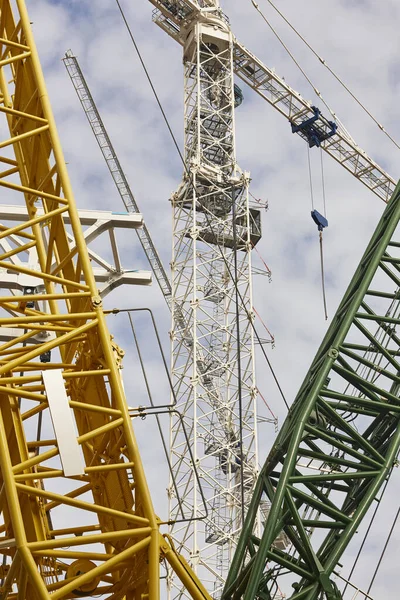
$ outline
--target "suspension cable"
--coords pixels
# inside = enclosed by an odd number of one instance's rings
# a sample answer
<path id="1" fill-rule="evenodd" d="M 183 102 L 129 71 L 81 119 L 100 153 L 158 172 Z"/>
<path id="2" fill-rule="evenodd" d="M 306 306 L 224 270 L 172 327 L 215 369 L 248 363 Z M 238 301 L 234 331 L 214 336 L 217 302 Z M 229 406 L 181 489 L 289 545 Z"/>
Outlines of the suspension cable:
<path id="1" fill-rule="evenodd" d="M 388 132 L 384 127 L 373 115 L 341 79 L 338 75 L 328 64 L 325 59 L 322 58 L 299 32 L 290 22 L 271 0 L 266 0 L 292 30 L 300 39 L 320 62 L 333 76 L 337 81 L 349 94 L 361 108 L 399 150 L 400 146 L 397 142 Z M 261 10 L 254 0 L 251 0 L 254 6 L 261 15 L 266 20 Z"/>
<path id="2" fill-rule="evenodd" d="M 254 0 L 250 0 L 257 11 L 261 16 L 272 32 L 286 51 L 292 60 L 303 75 L 315 93 L 330 113 L 334 119 L 338 119 L 337 118 L 334 112 L 323 98 L 320 92 L 313 83 L 307 74 L 288 47 L 283 41 L 282 39 L 268 20 L 262 11 L 259 6 Z"/>
<path id="3" fill-rule="evenodd" d="M 135 49 L 145 74 L 153 93 L 166 125 L 168 129 L 176 149 L 184 165 L 184 159 L 165 112 L 162 105 L 144 61 L 127 20 L 124 12 L 119 1 L 120 0 L 115 0 L 133 45 Z"/>
<path id="4" fill-rule="evenodd" d="M 322 187 L 323 197 L 324 215 L 327 220 L 326 196 L 325 187 L 324 167 L 323 162 L 323 154 L 321 146 L 320 148 L 320 154 L 321 174 Z"/>
<path id="5" fill-rule="evenodd" d="M 244 478 L 244 464 L 243 441 L 243 415 L 242 392 L 242 380 L 241 357 L 240 323 L 238 273 L 237 248 L 236 206 L 235 190 L 232 186 L 232 223 L 233 233 L 234 255 L 234 274 L 235 296 L 236 341 L 237 349 L 237 374 L 238 380 L 239 436 L 240 450 L 239 454 L 240 458 L 240 474 L 241 484 L 240 488 L 241 494 L 241 511 L 242 527 L 244 527 L 245 515 L 245 501 Z"/>
<path id="6" fill-rule="evenodd" d="M 384 556 L 386 551 L 393 532 L 395 526 L 397 522 L 398 518 L 400 514 L 400 506 L 397 511 L 396 515 L 392 523 L 392 525 L 388 535 L 383 549 L 380 556 L 376 567 L 372 577 L 371 581 L 367 590 L 367 594 L 369 594 L 381 565 Z"/>
<path id="7" fill-rule="evenodd" d="M 390 480 L 391 476 L 393 472 L 393 467 L 392 467 L 385 482 L 384 486 L 381 492 L 380 497 L 376 499 L 377 504 L 376 505 L 365 533 L 361 544 L 353 563 L 352 567 L 348 576 L 347 577 L 348 583 L 352 577 L 366 542 L 369 535 L 379 509 L 380 508 L 382 499 L 385 493 Z M 343 596 L 348 586 L 347 582 L 343 591 Z"/>

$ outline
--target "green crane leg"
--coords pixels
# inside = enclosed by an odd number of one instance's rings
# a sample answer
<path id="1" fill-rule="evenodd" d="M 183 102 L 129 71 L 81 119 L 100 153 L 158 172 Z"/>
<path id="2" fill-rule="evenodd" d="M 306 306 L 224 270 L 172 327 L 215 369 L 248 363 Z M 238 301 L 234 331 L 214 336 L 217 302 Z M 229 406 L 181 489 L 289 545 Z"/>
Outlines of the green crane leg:
<path id="1" fill-rule="evenodd" d="M 400 234 L 397 230 L 400 218 L 400 184 L 398 184 L 345 294 L 261 472 L 225 586 L 222 600 L 272 600 L 280 589 L 290 600 L 339 600 L 343 597 L 331 576 L 341 557 L 394 464 L 400 448 L 400 338 L 396 328 L 400 325 Z M 269 513 L 259 538 L 255 529 L 257 516 L 266 502 L 270 503 Z"/>

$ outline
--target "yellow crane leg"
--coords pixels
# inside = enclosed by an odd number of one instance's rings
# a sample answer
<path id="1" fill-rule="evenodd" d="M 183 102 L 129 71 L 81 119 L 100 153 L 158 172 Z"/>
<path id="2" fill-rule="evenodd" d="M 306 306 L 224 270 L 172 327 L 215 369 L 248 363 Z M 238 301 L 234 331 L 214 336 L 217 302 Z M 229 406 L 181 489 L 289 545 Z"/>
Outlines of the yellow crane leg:
<path id="1" fill-rule="evenodd" d="M 160 563 L 166 560 L 180 578 L 189 595 L 196 600 L 209 600 L 209 596 L 189 567 L 161 534 L 159 520 L 155 514 L 123 389 L 115 347 L 112 343 L 91 266 L 24 1 L 0 0 L 0 195 L 7 204 L 18 202 L 26 207 L 27 217 L 16 224 L 0 223 L 0 269 L 27 293 L 14 295 L 0 289 L 0 600 L 58 600 L 89 595 L 130 600 L 160 600 Z M 68 216 L 68 231 L 63 218 Z"/>

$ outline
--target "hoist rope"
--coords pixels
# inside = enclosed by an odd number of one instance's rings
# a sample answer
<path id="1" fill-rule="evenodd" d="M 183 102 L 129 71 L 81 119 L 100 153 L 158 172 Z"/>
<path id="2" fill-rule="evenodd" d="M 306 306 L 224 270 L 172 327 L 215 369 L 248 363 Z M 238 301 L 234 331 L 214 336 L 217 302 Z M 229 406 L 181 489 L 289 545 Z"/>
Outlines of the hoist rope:
<path id="1" fill-rule="evenodd" d="M 310 192 L 312 210 L 314 210 L 314 197 L 313 190 L 312 173 L 311 168 L 310 149 L 308 143 L 307 145 L 307 149 L 308 167 L 309 178 Z"/>
<path id="2" fill-rule="evenodd" d="M 275 5 L 271 0 L 266 0 L 292 30 L 300 39 L 320 62 L 332 75 L 336 80 L 349 94 L 361 108 L 372 120 L 379 128 L 398 149 L 400 149 L 400 145 L 388 132 L 384 127 L 373 115 L 341 79 L 333 69 L 328 64 L 325 59 L 322 58 L 299 32 Z M 260 14 L 266 20 L 261 10 L 254 0 L 252 0 L 253 5 Z M 335 114 L 329 109 L 332 115 Z M 312 85 L 308 78 L 307 79 L 311 85 Z M 318 94 L 322 101 L 322 97 Z"/>
<path id="3" fill-rule="evenodd" d="M 324 268 L 323 249 L 322 235 L 322 231 L 319 231 L 320 254 L 321 274 L 322 291 L 323 299 L 324 310 L 325 316 L 325 320 L 328 320 L 327 307 L 326 301 L 325 282 Z"/>
<path id="4" fill-rule="evenodd" d="M 383 549 L 380 556 L 374 572 L 371 581 L 367 590 L 367 594 L 369 594 L 381 565 L 383 559 L 385 554 L 393 532 L 395 526 L 397 522 L 398 518 L 400 514 L 400 506 L 397 511 L 396 515 L 394 519 Z"/>
<path id="5" fill-rule="evenodd" d="M 326 297 L 325 282 L 324 262 L 323 249 L 323 238 L 322 229 L 319 228 L 319 236 L 320 258 L 321 281 L 323 302 L 324 310 L 325 320 L 328 320 L 327 307 Z M 311 166 L 310 149 L 309 145 L 307 144 L 308 171 L 309 175 L 310 195 L 311 199 L 312 213 L 314 210 L 314 197 Z M 326 201 L 325 186 L 323 165 L 322 158 L 322 149 L 321 151 L 321 171 L 322 185 L 323 197 L 324 215 L 326 219 Z"/>
<path id="6" fill-rule="evenodd" d="M 184 168 L 190 178 L 191 174 L 184 160 L 171 126 L 164 110 L 149 73 L 147 69 L 131 29 L 125 15 L 119 0 L 115 0 L 132 43 L 135 49 L 150 86 L 159 108 L 162 114 L 168 130 Z M 265 360 L 270 370 L 287 410 L 289 410 L 289 406 L 281 386 L 275 372 L 263 346 L 259 335 L 252 319 L 249 319 L 252 328 L 259 344 Z M 229 275 L 234 284 L 239 296 L 242 306 L 246 309 L 244 300 L 236 284 L 234 276 L 229 268 L 227 261 L 220 246 L 218 245 L 219 251 L 227 269 Z M 208 224 L 212 232 L 215 232 L 206 212 L 205 214 Z"/>
<path id="7" fill-rule="evenodd" d="M 324 168 L 323 161 L 323 155 L 322 148 L 320 148 L 320 156 L 321 172 L 322 188 L 323 196 L 324 216 L 327 219 L 326 197 L 325 186 Z"/>

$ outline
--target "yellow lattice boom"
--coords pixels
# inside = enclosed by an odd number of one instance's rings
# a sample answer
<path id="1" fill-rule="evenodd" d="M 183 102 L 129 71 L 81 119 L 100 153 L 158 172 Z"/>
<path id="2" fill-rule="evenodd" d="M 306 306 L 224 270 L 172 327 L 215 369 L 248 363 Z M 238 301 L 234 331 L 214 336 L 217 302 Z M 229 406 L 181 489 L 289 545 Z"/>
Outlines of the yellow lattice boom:
<path id="1" fill-rule="evenodd" d="M 0 271 L 31 281 L 31 294 L 15 295 L 0 291 L 0 550 L 3 560 L 0 569 L 0 599 L 56 600 L 84 596 L 131 600 L 158 599 L 160 595 L 160 562 L 167 560 L 194 599 L 209 597 L 189 568 L 160 532 L 160 524 L 154 512 L 120 377 L 118 349 L 111 342 L 101 301 L 96 286 L 54 121 L 24 1 L 0 0 L 0 185 L 2 197 L 17 199 L 26 206 L 27 218 L 17 223 L 0 225 L 0 238 L 4 250 L 0 256 Z M 63 414 L 70 415 L 75 434 L 64 441 L 60 420 Z M 37 258 L 38 267 L 29 268 L 20 258 L 27 255 Z M 50 350 L 52 362 L 41 362 Z M 6 337 L 11 327 L 16 331 L 15 337 Z M 42 436 L 36 435 L 40 421 Z"/>

